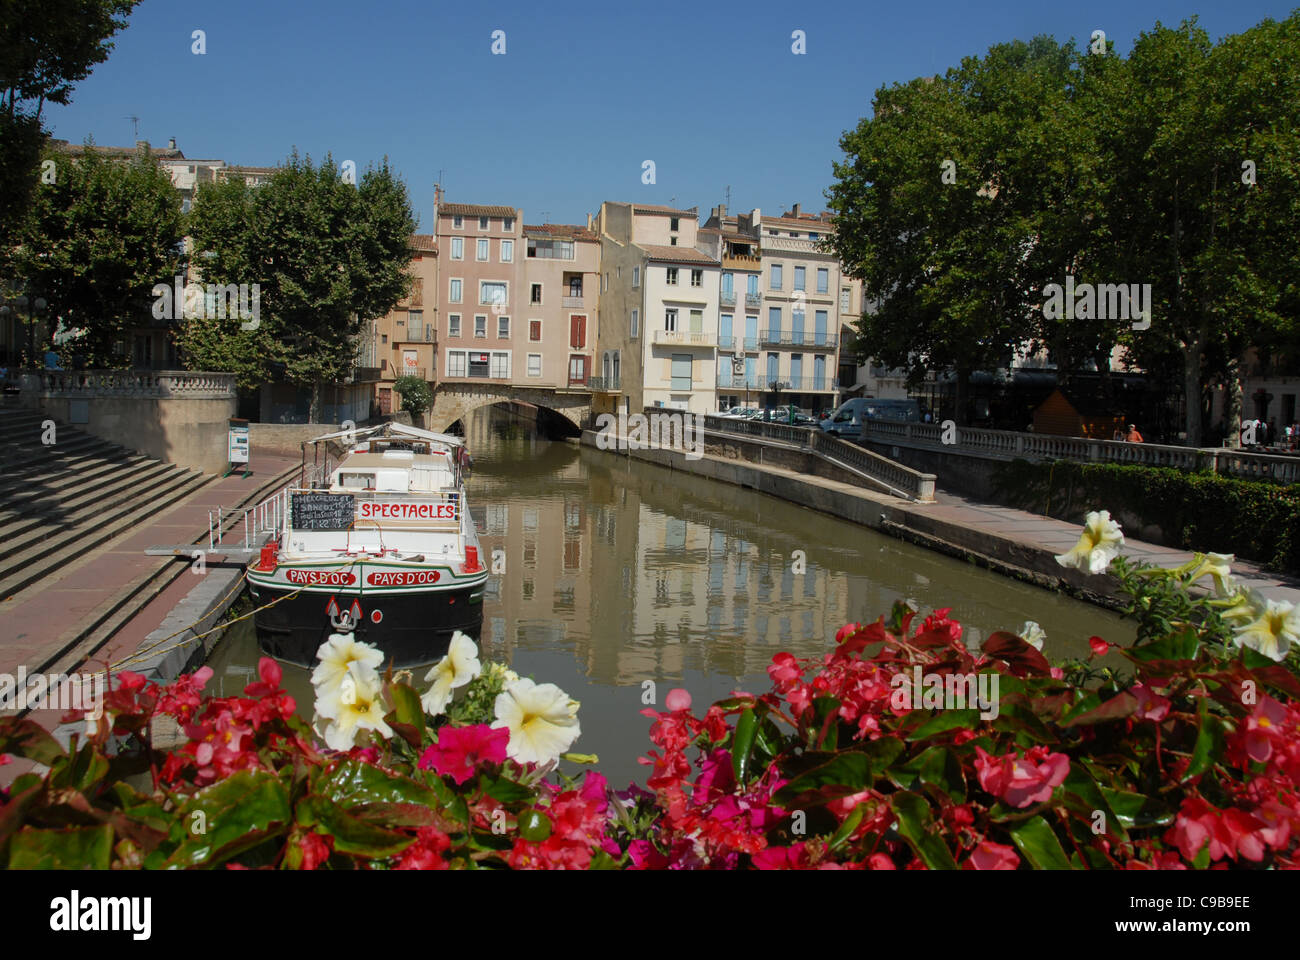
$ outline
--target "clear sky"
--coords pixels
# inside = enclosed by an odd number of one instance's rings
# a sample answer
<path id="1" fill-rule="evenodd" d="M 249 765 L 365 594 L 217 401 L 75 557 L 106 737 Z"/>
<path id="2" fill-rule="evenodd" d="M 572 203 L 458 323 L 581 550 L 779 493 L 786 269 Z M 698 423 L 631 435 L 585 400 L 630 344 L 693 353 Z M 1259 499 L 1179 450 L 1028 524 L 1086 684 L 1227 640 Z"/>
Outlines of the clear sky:
<path id="1" fill-rule="evenodd" d="M 136 139 L 130 115 L 139 117 L 139 137 L 162 147 L 174 136 L 187 157 L 272 166 L 291 152 L 356 162 L 359 171 L 386 156 L 408 186 L 420 228 L 430 231 L 434 183 L 441 176 L 447 201 L 522 206 L 526 222 L 581 222 L 606 199 L 710 208 L 731 193 L 731 209 L 822 209 L 841 133 L 867 114 L 877 87 L 944 70 L 998 42 L 1044 34 L 1083 43 L 1098 28 L 1126 55 L 1139 32 L 1194 15 L 1214 39 L 1287 14 L 1299 0 L 1103 0 L 1093 3 L 1020 0 L 994 5 L 958 0 L 895 2 L 733 2 L 729 0 L 457 3 L 446 0 L 144 0 L 108 59 L 75 89 L 72 105 L 47 107 L 46 124 L 57 138 L 120 146 Z M 192 54 L 192 31 L 206 31 L 206 54 Z M 493 30 L 505 30 L 505 55 L 492 54 Z M 644 160 L 655 161 L 656 183 L 641 183 Z M 806 54 L 792 53 L 793 31 L 805 31 Z"/>

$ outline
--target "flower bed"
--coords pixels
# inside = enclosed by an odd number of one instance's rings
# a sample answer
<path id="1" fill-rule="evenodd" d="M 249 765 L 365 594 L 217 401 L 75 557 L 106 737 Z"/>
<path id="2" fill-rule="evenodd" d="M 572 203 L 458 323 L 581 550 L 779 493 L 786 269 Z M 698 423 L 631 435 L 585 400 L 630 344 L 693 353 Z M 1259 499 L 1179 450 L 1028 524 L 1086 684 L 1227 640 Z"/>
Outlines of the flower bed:
<path id="1" fill-rule="evenodd" d="M 1294 668 L 1300 611 L 1234 589 L 1226 557 L 1205 554 L 1175 571 L 1143 567 L 1118 558 L 1123 532 L 1099 512 L 1060 563 L 1119 577 L 1139 633 L 1121 671 L 1095 662 L 1114 647 L 1094 636 L 1090 659 L 1052 665 L 1043 655 L 1040 629 L 995 633 L 975 652 L 962 643 L 962 626 L 943 609 L 923 617 L 904 603 L 874 623 L 846 625 L 825 657 L 807 661 L 779 652 L 768 669 L 773 687 L 761 695 L 740 692 L 697 713 L 686 691 L 672 690 L 661 710 L 648 709 L 647 787 L 614 792 L 594 769 L 574 779 L 559 771 L 559 761 L 593 762 L 568 752 L 580 735 L 577 704 L 555 686 L 519 677 L 499 663 L 481 664 L 472 640 L 458 635 L 420 693 L 409 673 L 379 674 L 380 652 L 341 633 L 322 646 L 314 675 L 316 725 L 297 718 L 275 662 L 264 658 L 243 697 L 206 697 L 207 667 L 162 688 L 128 672 L 118 675 L 99 719 L 66 751 L 30 720 L 0 719 L 0 763 L 15 754 L 48 766 L 48 773 L 20 775 L 0 800 L 0 862 L 10 867 L 380 869 L 576 868 L 695 869 L 1077 869 L 1292 868 L 1300 859 L 1300 685 Z M 176 718 L 188 741 L 175 752 L 155 750 L 150 733 L 161 715 Z M 1214 596 L 1192 596 L 1188 587 L 1208 577 Z"/>

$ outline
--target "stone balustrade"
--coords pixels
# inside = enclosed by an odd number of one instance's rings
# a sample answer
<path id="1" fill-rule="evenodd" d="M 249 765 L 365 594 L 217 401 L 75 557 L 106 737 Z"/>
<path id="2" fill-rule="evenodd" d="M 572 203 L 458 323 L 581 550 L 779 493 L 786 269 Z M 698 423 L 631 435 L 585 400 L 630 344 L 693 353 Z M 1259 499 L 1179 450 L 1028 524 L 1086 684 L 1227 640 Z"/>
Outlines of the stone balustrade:
<path id="1" fill-rule="evenodd" d="M 136 397 L 140 398 L 209 399 L 223 400 L 236 398 L 236 376 L 232 373 L 192 371 L 113 370 L 58 371 L 45 370 L 25 376 L 24 388 L 29 386 L 45 397 L 67 399 L 91 399 Z"/>
<path id="2" fill-rule="evenodd" d="M 1024 459 L 1029 461 L 1064 460 L 1169 467 L 1190 471 L 1207 470 L 1221 475 L 1249 479 L 1270 479 L 1287 483 L 1300 482 L 1300 457 L 1264 454 L 1229 448 L 1201 448 L 1057 436 L 969 427 L 955 427 L 954 442 L 944 444 L 942 424 L 872 420 L 864 426 L 862 438 L 870 442 L 978 456 L 998 460 Z"/>

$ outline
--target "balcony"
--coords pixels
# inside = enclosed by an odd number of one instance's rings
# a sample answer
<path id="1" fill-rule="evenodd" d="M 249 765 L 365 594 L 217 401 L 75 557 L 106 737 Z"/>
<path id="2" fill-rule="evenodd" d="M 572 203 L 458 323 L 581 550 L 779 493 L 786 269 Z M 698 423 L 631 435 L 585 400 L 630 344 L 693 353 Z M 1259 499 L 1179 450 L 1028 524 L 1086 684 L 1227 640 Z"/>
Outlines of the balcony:
<path id="1" fill-rule="evenodd" d="M 426 372 L 426 368 L 413 366 L 403 366 L 395 365 L 391 371 L 394 379 L 406 376 L 413 376 L 419 379 L 427 381 Z"/>
<path id="2" fill-rule="evenodd" d="M 745 376 L 724 371 L 717 374 L 717 388 L 744 389 L 766 392 L 772 389 L 773 383 L 780 383 L 780 392 L 831 392 L 838 388 L 838 379 L 829 377 L 804 376 L 794 377 L 788 374 L 784 374 L 777 377 L 766 374 L 755 373 Z"/>
<path id="3" fill-rule="evenodd" d="M 760 307 L 762 299 L 762 294 L 755 292 L 753 293 L 746 293 L 745 298 L 745 304 L 747 308 L 756 308 Z"/>
<path id="4" fill-rule="evenodd" d="M 781 380 L 783 392 L 830 392 L 838 388 L 838 379 L 825 376 L 818 377 L 813 375 L 795 377 L 785 374 Z"/>
<path id="5" fill-rule="evenodd" d="M 699 347 L 712 347 L 716 345 L 717 337 L 714 333 L 680 331 L 654 330 L 654 344 Z"/>
<path id="6" fill-rule="evenodd" d="M 374 367 L 354 365 L 352 369 L 349 377 L 342 381 L 345 383 L 354 383 L 377 382 L 382 379 L 381 371 L 379 367 Z"/>
<path id="7" fill-rule="evenodd" d="M 736 295 L 734 291 L 723 290 L 720 294 L 720 304 L 723 306 L 734 306 L 736 302 Z"/>
<path id="8" fill-rule="evenodd" d="M 718 342 L 719 349 L 728 352 L 734 352 L 741 343 L 742 338 L 728 335 L 719 337 Z M 758 349 L 758 339 L 755 337 L 745 337 L 743 340 L 743 350 L 746 352 L 756 352 Z"/>
<path id="9" fill-rule="evenodd" d="M 759 271 L 761 267 L 761 260 L 759 256 L 751 255 L 725 253 L 722 258 L 722 268 L 746 271 Z"/>
<path id="10" fill-rule="evenodd" d="M 616 393 L 621 392 L 620 378 L 590 377 L 587 381 L 588 388 L 594 392 L 611 393 Z"/>
<path id="11" fill-rule="evenodd" d="M 768 381 L 766 377 L 762 377 L 756 374 L 748 376 L 742 375 L 737 375 L 727 372 L 720 372 L 717 377 L 717 387 L 722 388 L 739 389 L 755 391 L 766 391 L 768 387 Z"/>
<path id="12" fill-rule="evenodd" d="M 583 309 L 585 302 L 584 298 L 581 294 L 575 295 L 571 295 L 562 297 L 562 307 L 566 308 Z"/>
<path id="13" fill-rule="evenodd" d="M 811 333 L 780 330 L 762 330 L 760 334 L 760 340 L 765 345 L 773 345 L 829 349 L 835 349 L 839 343 L 837 335 L 829 333 Z"/>
<path id="14" fill-rule="evenodd" d="M 433 343 L 437 342 L 437 328 L 428 324 L 423 326 L 410 326 L 403 331 L 399 329 L 394 338 L 395 342 L 414 342 Z"/>

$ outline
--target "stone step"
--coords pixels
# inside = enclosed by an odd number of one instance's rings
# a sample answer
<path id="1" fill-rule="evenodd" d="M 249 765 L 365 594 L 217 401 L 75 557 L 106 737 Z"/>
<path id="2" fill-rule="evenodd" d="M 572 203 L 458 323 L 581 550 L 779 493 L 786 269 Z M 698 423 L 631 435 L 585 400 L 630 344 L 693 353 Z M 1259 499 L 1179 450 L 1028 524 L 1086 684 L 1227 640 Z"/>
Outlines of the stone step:
<path id="1" fill-rule="evenodd" d="M 82 456 L 94 450 L 105 451 L 124 448 L 99 438 L 79 434 L 77 435 L 64 435 L 55 445 L 43 446 L 39 442 L 28 444 L 7 444 L 0 447 L 0 461 L 4 462 L 11 470 L 31 466 L 38 466 L 75 456 Z"/>
<path id="2" fill-rule="evenodd" d="M 181 467 L 156 461 L 147 461 L 147 465 L 134 469 L 125 469 L 104 480 L 69 491 L 67 499 L 18 501 L 18 509 L 0 513 L 0 542 L 5 542 L 8 551 L 18 551 L 32 538 L 22 536 L 34 530 L 37 537 L 48 536 L 59 530 L 73 529 L 86 519 L 93 517 L 107 508 L 132 499 L 147 499 L 159 482 L 172 475 L 187 472 Z"/>
<path id="3" fill-rule="evenodd" d="M 71 559 L 80 558 L 95 548 L 132 530 L 140 520 L 158 514 L 216 478 L 211 475 L 188 472 L 155 491 L 147 503 L 137 507 L 119 506 L 74 530 L 59 534 L 46 541 L 0 560 L 0 598 L 10 600 Z"/>
<path id="4" fill-rule="evenodd" d="M 98 445 L 86 446 L 74 451 L 54 452 L 24 460 L 18 465 L 6 462 L 4 474 L 0 474 L 0 496 L 7 491 L 49 479 L 74 475 L 77 471 L 127 457 L 144 456 L 121 447 L 102 442 Z"/>
<path id="5" fill-rule="evenodd" d="M 0 505 L 19 504 L 38 498 L 44 494 L 56 495 L 63 490 L 76 487 L 89 482 L 106 480 L 112 474 L 122 470 L 135 468 L 155 461 L 141 454 L 123 455 L 114 459 L 103 459 L 96 463 L 89 463 L 75 471 L 68 471 L 57 477 L 41 481 L 37 491 L 34 484 L 26 481 L 13 481 L 0 484 Z"/>

